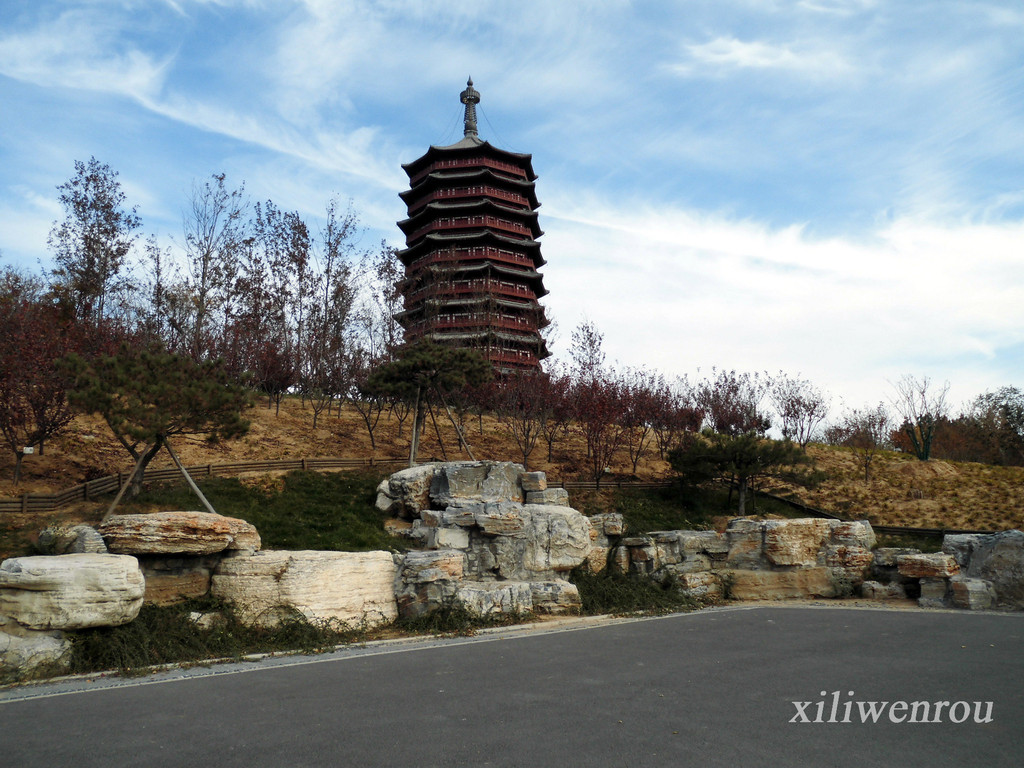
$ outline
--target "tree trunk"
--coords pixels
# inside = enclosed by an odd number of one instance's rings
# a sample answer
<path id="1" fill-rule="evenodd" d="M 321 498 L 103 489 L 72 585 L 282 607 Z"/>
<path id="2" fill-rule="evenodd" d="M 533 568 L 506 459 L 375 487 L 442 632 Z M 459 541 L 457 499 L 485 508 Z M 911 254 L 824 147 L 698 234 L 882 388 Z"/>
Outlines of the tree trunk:
<path id="1" fill-rule="evenodd" d="M 412 426 L 412 433 L 410 446 L 409 467 L 415 466 L 419 445 L 419 438 L 422 427 L 423 416 L 421 398 L 421 387 L 417 386 L 414 407 L 414 420 Z"/>
<path id="2" fill-rule="evenodd" d="M 13 483 L 16 487 L 21 482 L 22 464 L 24 456 L 23 452 L 19 451 L 15 451 L 15 463 Z"/>

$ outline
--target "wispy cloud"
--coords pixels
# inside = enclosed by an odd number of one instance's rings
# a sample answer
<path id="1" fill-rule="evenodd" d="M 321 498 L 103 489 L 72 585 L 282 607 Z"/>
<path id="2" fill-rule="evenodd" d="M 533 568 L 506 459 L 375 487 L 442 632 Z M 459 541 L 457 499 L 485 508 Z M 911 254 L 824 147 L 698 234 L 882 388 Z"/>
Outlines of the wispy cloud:
<path id="1" fill-rule="evenodd" d="M 133 46 L 118 43 L 118 27 L 98 14 L 73 10 L 64 12 L 30 30 L 10 32 L 0 37 L 0 73 L 12 78 L 45 87 L 60 87 L 117 94 L 139 99 L 149 99 L 159 92 L 170 59 L 156 57 Z"/>
<path id="2" fill-rule="evenodd" d="M 719 37 L 704 43 L 684 45 L 684 59 L 668 66 L 670 71 L 683 76 L 720 75 L 739 70 L 774 70 L 801 74 L 807 77 L 820 78 L 829 78 L 850 73 L 854 68 L 840 52 L 823 48 L 783 44 L 776 44 L 760 41 L 744 41 L 731 37 Z"/>

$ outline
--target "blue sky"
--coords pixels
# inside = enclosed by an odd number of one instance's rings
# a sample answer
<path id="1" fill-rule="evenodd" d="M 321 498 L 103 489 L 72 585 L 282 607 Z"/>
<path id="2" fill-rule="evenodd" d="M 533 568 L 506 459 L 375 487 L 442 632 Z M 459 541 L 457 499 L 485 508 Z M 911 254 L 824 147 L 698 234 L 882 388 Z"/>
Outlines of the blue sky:
<path id="1" fill-rule="evenodd" d="M 559 325 L 553 348 L 564 354 L 572 328 L 586 317 L 604 331 L 609 359 L 694 377 L 717 367 L 802 374 L 853 407 L 890 397 L 891 383 L 907 372 L 950 381 L 954 403 L 1004 384 L 1024 385 L 1024 7 L 1016 0 L 696 0 L 673 2 L 504 2 L 140 0 L 74 2 L 7 0 L 0 6 L 0 249 L 5 260 L 33 269 L 49 262 L 46 235 L 60 212 L 55 188 L 73 174 L 74 161 L 96 157 L 116 170 L 147 231 L 172 246 L 191 185 L 221 171 L 251 194 L 316 220 L 332 195 L 351 200 L 365 227 L 364 243 L 400 242 L 402 163 L 461 136 L 459 93 L 470 74 L 482 96 L 480 134 L 498 147 L 532 153 L 537 172 L 548 310 Z"/>

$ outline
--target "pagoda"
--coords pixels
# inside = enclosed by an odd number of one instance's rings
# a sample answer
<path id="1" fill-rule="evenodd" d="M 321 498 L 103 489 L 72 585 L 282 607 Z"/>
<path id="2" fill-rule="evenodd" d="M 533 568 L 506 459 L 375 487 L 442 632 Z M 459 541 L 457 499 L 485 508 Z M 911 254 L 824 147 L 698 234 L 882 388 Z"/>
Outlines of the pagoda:
<path id="1" fill-rule="evenodd" d="M 545 264 L 537 239 L 543 234 L 538 224 L 534 174 L 531 155 L 504 151 L 479 138 L 475 109 L 481 98 L 471 79 L 459 98 L 465 106 L 463 139 L 449 146 L 431 146 L 423 156 L 402 166 L 410 179 L 410 188 L 399 195 L 408 208 L 408 217 L 398 223 L 406 238 L 406 248 L 397 253 L 406 270 L 400 286 L 405 308 L 395 316 L 404 329 L 407 342 L 427 337 L 440 343 L 479 350 L 500 373 L 540 369 L 540 361 L 550 354 L 539 331 L 549 323 L 538 300 L 547 293 L 538 269 Z"/>

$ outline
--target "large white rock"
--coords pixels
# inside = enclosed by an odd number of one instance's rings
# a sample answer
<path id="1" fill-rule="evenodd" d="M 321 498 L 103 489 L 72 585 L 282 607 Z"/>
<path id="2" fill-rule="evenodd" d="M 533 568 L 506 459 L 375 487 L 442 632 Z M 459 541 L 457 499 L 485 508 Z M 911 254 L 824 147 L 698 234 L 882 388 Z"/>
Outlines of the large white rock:
<path id="1" fill-rule="evenodd" d="M 111 516 L 99 529 L 109 551 L 122 554 L 167 554 L 178 553 L 196 555 L 210 554 L 226 550 L 254 552 L 260 549 L 261 541 L 255 527 L 243 520 L 206 512 L 182 511 L 170 511 L 157 513 L 118 515 Z"/>
<path id="2" fill-rule="evenodd" d="M 523 567 L 528 571 L 539 573 L 569 571 L 583 563 L 590 552 L 590 524 L 580 512 L 567 507 L 528 504 L 523 507 L 529 518 L 527 533 L 527 545 L 524 552 Z"/>
<path id="3" fill-rule="evenodd" d="M 48 667 L 53 671 L 61 671 L 72 644 L 62 631 L 43 631 L 27 629 L 8 617 L 0 615 L 0 682 L 17 679 L 32 671 L 42 667 Z"/>
<path id="4" fill-rule="evenodd" d="M 351 625 L 375 625 L 392 621 L 398 616 L 394 590 L 396 567 L 392 556 L 389 552 L 261 551 L 253 555 L 227 558 L 219 564 L 211 580 L 211 594 L 231 602 L 242 619 L 256 624 L 273 625 L 285 617 L 296 612 L 311 620 L 335 620 Z"/>
<path id="5" fill-rule="evenodd" d="M 523 465 L 510 462 L 452 462 L 435 465 L 435 472 L 430 486 L 429 497 L 434 508 L 443 509 L 449 506 L 457 506 L 467 501 L 499 502 L 504 501 L 523 501 L 523 493 L 519 478 L 524 472 Z"/>
<path id="6" fill-rule="evenodd" d="M 830 521 L 823 519 L 770 520 L 763 523 L 764 533 L 763 547 L 765 556 L 773 565 L 811 567 L 818 565 L 818 557 L 831 534 Z"/>
<path id="7" fill-rule="evenodd" d="M 1010 608 L 1024 609 L 1024 532 L 1016 529 L 993 534 L 975 535 L 946 535 L 942 551 L 954 557 L 967 577 L 983 579 L 992 583 L 999 605 Z"/>
<path id="8" fill-rule="evenodd" d="M 456 587 L 455 600 L 462 605 L 471 613 L 481 617 L 532 612 L 533 606 L 531 585 L 525 582 L 503 581 L 494 581 L 490 582 L 462 582 Z"/>
<path id="9" fill-rule="evenodd" d="M 0 563 L 0 613 L 10 617 L 25 627 L 38 630 L 73 629 L 102 626 L 117 626 L 133 621 L 143 604 L 144 579 L 136 558 L 124 555 L 98 554 L 67 554 L 69 555 L 13 558 Z"/>

